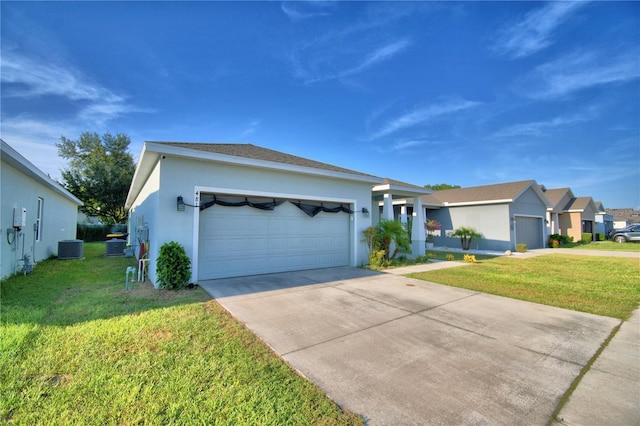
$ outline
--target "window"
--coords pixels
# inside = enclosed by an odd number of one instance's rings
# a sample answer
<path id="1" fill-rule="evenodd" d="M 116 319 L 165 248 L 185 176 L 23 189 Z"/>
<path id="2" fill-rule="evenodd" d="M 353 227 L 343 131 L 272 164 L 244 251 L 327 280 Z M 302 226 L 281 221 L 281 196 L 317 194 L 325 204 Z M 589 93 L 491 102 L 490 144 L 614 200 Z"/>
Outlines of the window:
<path id="1" fill-rule="evenodd" d="M 35 240 L 37 241 L 41 241 L 42 233 L 42 223 L 43 205 L 44 201 L 42 197 L 38 197 L 36 217 L 35 234 Z"/>

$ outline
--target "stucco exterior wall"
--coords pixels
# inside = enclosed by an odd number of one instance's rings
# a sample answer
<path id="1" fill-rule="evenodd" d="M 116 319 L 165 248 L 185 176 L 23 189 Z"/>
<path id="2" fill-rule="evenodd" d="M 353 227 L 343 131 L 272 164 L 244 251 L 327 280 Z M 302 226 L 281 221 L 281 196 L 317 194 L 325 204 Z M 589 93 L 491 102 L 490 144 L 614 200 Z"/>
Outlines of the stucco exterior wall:
<path id="1" fill-rule="evenodd" d="M 2 235 L 1 250 L 0 278 L 3 279 L 15 273 L 17 267 L 21 270 L 23 254 L 28 254 L 33 262 L 37 262 L 58 254 L 58 241 L 76 239 L 77 213 L 78 205 L 6 163 L 2 162 L 0 174 L 1 189 L 0 204 L 1 213 L 0 218 Z M 7 236 L 7 229 L 13 229 L 13 213 L 14 209 L 26 208 L 26 225 L 16 236 L 11 245 L 12 236 Z M 37 220 L 38 198 L 42 199 L 42 214 L 39 240 L 37 242 L 34 227 Z"/>
<path id="2" fill-rule="evenodd" d="M 569 212 L 571 213 L 566 213 L 561 216 L 561 225 L 566 225 L 562 227 L 568 236 L 573 237 L 574 241 L 577 242 L 581 240 L 582 236 L 582 216 L 580 212 Z"/>
<path id="3" fill-rule="evenodd" d="M 364 206 L 371 212 L 371 184 L 366 182 L 358 182 L 326 177 L 309 175 L 285 171 L 268 170 L 260 168 L 167 156 L 161 159 L 130 209 L 132 215 L 143 214 L 149 225 L 150 244 L 149 257 L 149 279 L 155 283 L 155 260 L 163 243 L 174 240 L 183 245 L 192 263 L 192 281 L 197 279 L 199 209 L 187 206 L 184 211 L 176 211 L 176 197 L 182 196 L 186 204 L 196 205 L 198 193 L 220 193 L 297 198 L 304 200 L 338 200 L 350 204 L 355 213 L 351 215 L 352 227 L 352 255 L 351 264 L 355 266 L 367 262 L 367 250 L 361 236 L 362 231 L 371 224 L 370 215 L 364 215 L 360 211 Z"/>
<path id="4" fill-rule="evenodd" d="M 158 163 L 148 178 L 129 212 L 129 242 L 132 246 L 137 256 L 140 252 L 139 238 L 144 238 L 144 236 L 139 234 L 146 228 L 148 232 L 149 251 L 152 253 L 157 252 L 159 242 L 158 227 L 160 213 L 159 204 L 160 180 L 160 170 L 161 164 Z M 150 275 L 155 277 L 155 261 L 148 265 Z"/>
<path id="5" fill-rule="evenodd" d="M 434 210 L 428 210 L 428 218 L 437 220 L 441 225 L 441 236 L 433 238 L 435 245 L 447 247 L 460 248 L 460 239 L 446 237 L 446 234 L 461 226 L 472 227 L 483 234 L 483 238 L 472 242 L 472 248 L 477 249 L 502 251 L 511 249 L 511 235 L 508 204 L 485 205 L 452 207 Z"/>

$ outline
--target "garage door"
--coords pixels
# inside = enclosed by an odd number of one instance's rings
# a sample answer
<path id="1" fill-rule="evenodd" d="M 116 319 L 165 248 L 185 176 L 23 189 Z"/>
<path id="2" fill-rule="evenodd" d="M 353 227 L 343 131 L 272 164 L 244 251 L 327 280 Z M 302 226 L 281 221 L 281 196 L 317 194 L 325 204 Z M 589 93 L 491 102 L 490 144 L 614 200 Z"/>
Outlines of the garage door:
<path id="1" fill-rule="evenodd" d="M 516 243 L 519 244 L 523 243 L 526 244 L 528 249 L 543 248 L 543 236 L 542 219 L 539 218 L 516 216 Z"/>
<path id="2" fill-rule="evenodd" d="M 285 202 L 270 212 L 246 206 L 240 207 L 228 207 L 217 205 L 201 212 L 199 230 L 199 253 L 198 276 L 200 280 L 278 272 L 350 265 L 350 215 L 344 212 L 336 213 L 319 212 L 315 217 L 310 217 L 293 204 Z"/>

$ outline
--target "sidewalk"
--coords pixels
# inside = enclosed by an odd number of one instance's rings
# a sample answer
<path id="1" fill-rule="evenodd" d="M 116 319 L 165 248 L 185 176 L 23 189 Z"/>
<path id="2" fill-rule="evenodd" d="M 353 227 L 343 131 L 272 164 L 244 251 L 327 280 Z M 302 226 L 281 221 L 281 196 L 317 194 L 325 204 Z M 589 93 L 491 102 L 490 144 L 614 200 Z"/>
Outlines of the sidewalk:
<path id="1" fill-rule="evenodd" d="M 588 425 L 640 425 L 640 308 L 634 311 L 630 320 L 622 322 L 619 329 L 582 378 L 557 417 L 559 421 L 552 424 L 569 426 Z M 640 252 L 620 252 L 568 249 L 556 249 L 546 248 L 513 254 L 510 258 L 523 259 L 550 254 L 562 254 L 592 256 L 635 258 L 640 260 Z M 470 263 L 437 261 L 428 263 L 384 270 L 386 274 L 401 275 L 439 269 L 469 265 Z M 472 254 L 490 254 L 486 252 L 476 251 Z"/>
<path id="2" fill-rule="evenodd" d="M 635 425 L 640 424 L 640 309 L 637 309 L 628 321 L 622 323 L 619 330 L 582 379 L 566 404 L 561 410 L 558 416 L 561 425 Z"/>

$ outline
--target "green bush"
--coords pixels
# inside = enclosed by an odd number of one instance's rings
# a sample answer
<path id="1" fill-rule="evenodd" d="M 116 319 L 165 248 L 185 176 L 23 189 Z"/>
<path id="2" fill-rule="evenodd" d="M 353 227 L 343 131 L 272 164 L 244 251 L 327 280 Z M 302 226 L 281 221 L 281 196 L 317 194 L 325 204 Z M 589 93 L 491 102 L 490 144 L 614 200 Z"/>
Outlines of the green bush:
<path id="1" fill-rule="evenodd" d="M 573 237 L 557 234 L 553 234 L 549 236 L 549 241 L 548 246 L 552 248 L 554 247 L 553 241 L 558 241 L 558 245 L 562 245 L 573 242 Z"/>
<path id="2" fill-rule="evenodd" d="M 157 281 L 159 288 L 173 289 L 177 290 L 186 287 L 191 277 L 191 272 L 190 270 L 191 262 L 184 249 L 179 243 L 172 241 L 161 245 L 160 252 L 157 261 Z"/>
<path id="3" fill-rule="evenodd" d="M 592 242 L 593 233 L 582 233 L 581 241 L 579 241 L 583 244 L 588 244 Z"/>
<path id="4" fill-rule="evenodd" d="M 598 236 L 598 240 L 601 241 L 605 241 L 606 239 L 606 238 L 605 234 L 601 233 L 598 233 L 597 236 Z"/>
<path id="5" fill-rule="evenodd" d="M 371 267 L 383 267 L 385 263 L 386 252 L 383 250 L 374 249 L 370 251 L 369 259 L 369 263 Z"/>
<path id="6" fill-rule="evenodd" d="M 520 253 L 525 253 L 527 250 L 527 244 L 521 243 L 517 244 L 516 245 L 516 251 Z"/>

